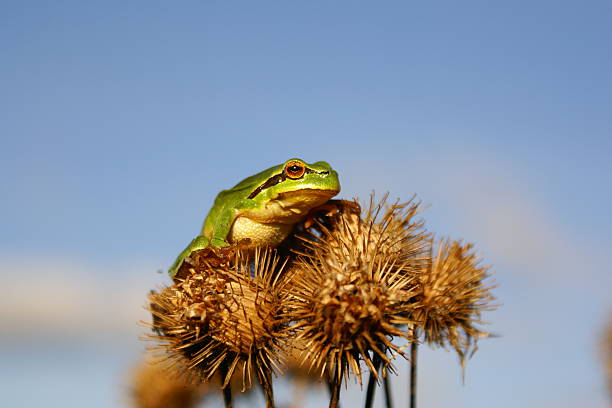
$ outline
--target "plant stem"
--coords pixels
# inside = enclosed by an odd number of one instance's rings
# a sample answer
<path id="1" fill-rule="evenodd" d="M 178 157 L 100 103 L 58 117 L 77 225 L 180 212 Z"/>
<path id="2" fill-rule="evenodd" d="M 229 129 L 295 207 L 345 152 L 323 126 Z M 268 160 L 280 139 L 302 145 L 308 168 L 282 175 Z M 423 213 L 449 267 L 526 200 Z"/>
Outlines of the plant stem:
<path id="1" fill-rule="evenodd" d="M 414 337 L 413 341 L 410 347 L 410 387 L 409 408 L 416 408 L 416 397 L 417 389 L 416 391 L 417 383 L 417 352 L 418 344 L 416 338 L 416 328 L 413 327 L 413 331 Z"/>
<path id="2" fill-rule="evenodd" d="M 333 379 L 330 379 L 328 376 L 326 379 L 326 382 L 330 396 L 330 399 L 333 393 Z"/>
<path id="3" fill-rule="evenodd" d="M 366 394 L 365 408 L 371 408 L 373 404 L 374 397 L 375 391 L 375 387 L 377 380 L 377 373 L 379 369 L 381 361 L 376 353 L 373 359 L 373 364 L 376 371 L 370 371 L 370 373 L 367 387 Z"/>
<path id="4" fill-rule="evenodd" d="M 365 408 L 372 408 L 372 404 L 374 403 L 374 393 L 376 389 L 374 387 L 376 384 L 376 373 L 370 370 L 370 376 L 368 379 L 368 387 L 366 390 L 366 399 Z M 378 360 L 374 356 L 374 367 L 376 367 L 376 371 L 378 371 Z"/>
<path id="5" fill-rule="evenodd" d="M 224 400 L 225 408 L 232 408 L 232 398 L 231 381 L 228 381 L 227 386 L 222 389 L 223 396 Z M 228 368 L 225 362 L 219 366 L 220 374 L 220 380 L 222 384 L 226 379 L 228 372 Z"/>
<path id="6" fill-rule="evenodd" d="M 273 391 L 272 382 L 271 376 L 269 372 L 264 370 L 257 370 L 259 379 L 264 395 L 266 402 L 266 408 L 273 408 L 275 407 Z"/>
<path id="7" fill-rule="evenodd" d="M 334 379 L 333 379 L 331 384 L 332 388 L 331 396 L 329 406 L 329 408 L 338 408 L 339 402 L 339 398 L 340 390 L 342 379 L 342 375 L 343 373 L 341 368 L 340 371 L 336 371 L 334 375 Z"/>
<path id="8" fill-rule="evenodd" d="M 232 408 L 232 396 L 231 385 L 229 384 L 224 388 L 223 389 L 223 394 L 225 406 L 225 408 Z"/>
<path id="9" fill-rule="evenodd" d="M 326 381 L 326 382 L 330 396 L 330 400 L 334 392 L 334 388 L 333 379 L 329 379 L 329 376 Z M 340 403 L 339 400 L 336 408 L 340 408 Z"/>
<path id="10" fill-rule="evenodd" d="M 383 377 L 383 383 L 384 387 L 385 395 L 386 408 L 393 408 L 392 397 L 391 393 L 390 384 L 388 376 Z"/>

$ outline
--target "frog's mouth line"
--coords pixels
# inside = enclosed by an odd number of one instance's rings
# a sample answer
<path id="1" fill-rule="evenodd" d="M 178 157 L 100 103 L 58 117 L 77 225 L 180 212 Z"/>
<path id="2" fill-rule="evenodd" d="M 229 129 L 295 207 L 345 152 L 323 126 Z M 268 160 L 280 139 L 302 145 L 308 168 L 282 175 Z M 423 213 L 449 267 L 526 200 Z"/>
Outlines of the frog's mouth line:
<path id="1" fill-rule="evenodd" d="M 317 189 L 311 188 L 306 188 L 302 189 L 283 192 L 279 193 L 276 199 L 283 199 L 308 196 L 309 197 L 319 197 L 328 199 L 338 194 L 340 190 Z"/>

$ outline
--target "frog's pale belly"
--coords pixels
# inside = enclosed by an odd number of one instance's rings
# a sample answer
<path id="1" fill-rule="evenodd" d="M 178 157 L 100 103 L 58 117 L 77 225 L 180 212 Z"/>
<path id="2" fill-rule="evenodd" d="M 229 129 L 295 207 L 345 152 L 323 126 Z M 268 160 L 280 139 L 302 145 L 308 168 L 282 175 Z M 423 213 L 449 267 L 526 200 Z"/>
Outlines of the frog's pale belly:
<path id="1" fill-rule="evenodd" d="M 274 247 L 279 245 L 289 234 L 293 228 L 293 224 L 269 223 L 261 223 L 250 219 L 246 217 L 238 217 L 234 222 L 228 237 L 230 243 L 235 243 L 246 238 L 250 239 L 253 246 L 270 246 Z"/>

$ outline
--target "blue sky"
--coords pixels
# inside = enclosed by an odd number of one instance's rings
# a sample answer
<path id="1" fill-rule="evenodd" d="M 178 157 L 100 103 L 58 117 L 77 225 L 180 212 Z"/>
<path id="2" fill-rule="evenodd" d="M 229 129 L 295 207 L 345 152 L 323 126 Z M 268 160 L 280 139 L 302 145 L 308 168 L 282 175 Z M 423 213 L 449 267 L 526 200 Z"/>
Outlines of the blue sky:
<path id="1" fill-rule="evenodd" d="M 596 339 L 612 307 L 609 257 L 611 252 L 612 98 L 612 5 L 606 1 L 426 2 L 177 2 L 5 2 L 0 5 L 0 196 L 0 268 L 8 294 L 0 299 L 2 326 L 0 379 L 13 406 L 71 406 L 64 397 L 75 390 L 74 406 L 117 406 L 124 402 L 126 374 L 144 346 L 136 337 L 144 330 L 133 323 L 146 315 L 141 309 L 147 290 L 167 281 L 154 271 L 165 268 L 198 230 L 216 193 L 246 176 L 295 156 L 311 161 L 328 160 L 340 173 L 344 197 L 366 197 L 373 190 L 407 199 L 414 193 L 431 207 L 423 214 L 433 232 L 475 242 L 485 262 L 495 269 L 501 309 L 485 316 L 500 338 L 485 340 L 468 367 L 465 387 L 454 356 L 441 350 L 422 353 L 421 402 L 426 406 L 544 406 L 607 406 Z M 405 374 L 401 369 L 396 394 L 400 402 Z M 362 396 L 352 387 L 348 397 L 357 402 Z M 40 389 L 31 390 L 33 371 Z"/>

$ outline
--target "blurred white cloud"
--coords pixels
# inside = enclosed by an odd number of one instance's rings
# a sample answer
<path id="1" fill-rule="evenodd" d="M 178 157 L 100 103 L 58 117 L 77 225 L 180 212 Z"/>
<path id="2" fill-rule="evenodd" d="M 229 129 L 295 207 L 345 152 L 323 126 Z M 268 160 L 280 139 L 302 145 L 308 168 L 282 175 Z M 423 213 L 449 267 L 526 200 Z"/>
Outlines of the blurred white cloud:
<path id="1" fill-rule="evenodd" d="M 430 158 L 417 157 L 410 160 L 402 160 L 391 158 L 373 163 L 369 157 L 350 161 L 350 168 L 344 170 L 344 174 L 361 174 L 360 180 L 345 182 L 348 195 L 357 193 L 364 200 L 363 189 L 376 187 L 377 194 L 387 190 L 392 198 L 399 196 L 403 201 L 416 192 L 418 198 L 431 205 L 423 214 L 426 221 L 434 220 L 433 232 L 440 236 L 449 234 L 454 238 L 463 237 L 471 242 L 475 242 L 477 251 L 482 255 L 486 264 L 502 265 L 518 278 L 543 279 L 554 277 L 555 282 L 574 277 L 578 270 L 582 279 L 600 278 L 612 284 L 612 277 L 603 273 L 601 266 L 605 258 L 606 249 L 583 230 L 573 229 L 553 213 L 558 206 L 545 200 L 534 188 L 530 175 L 500 157 L 489 152 L 438 152 Z M 362 169 L 363 163 L 368 163 L 368 171 L 364 173 Z M 443 229 L 446 222 L 449 228 Z"/>
<path id="2" fill-rule="evenodd" d="M 436 178 L 438 191 L 446 196 L 444 202 L 456 206 L 455 213 L 457 219 L 466 230 L 478 239 L 482 248 L 486 248 L 488 257 L 510 267 L 514 271 L 536 272 L 558 276 L 567 270 L 568 262 L 576 262 L 585 256 L 582 243 L 571 239 L 570 234 L 559 221 L 554 219 L 544 204 L 526 188 L 530 180 L 521 179 L 521 172 L 504 166 L 501 161 L 488 156 L 459 160 L 445 159 L 448 168 L 434 167 L 432 176 Z"/>
<path id="3" fill-rule="evenodd" d="M 156 281 L 161 281 L 160 276 L 143 268 L 139 270 L 126 268 L 123 274 L 105 274 L 101 268 L 66 260 L 43 260 L 11 259 L 6 256 L 0 262 L 0 269 L 8 282 L 3 294 L 0 298 L 0 319 L 2 323 L 4 339 L 41 339 L 41 336 L 59 340 L 106 342 L 124 342 L 136 339 L 139 334 L 145 332 L 146 328 L 138 325 L 138 321 L 151 319 L 144 308 L 147 291 L 154 287 Z"/>

